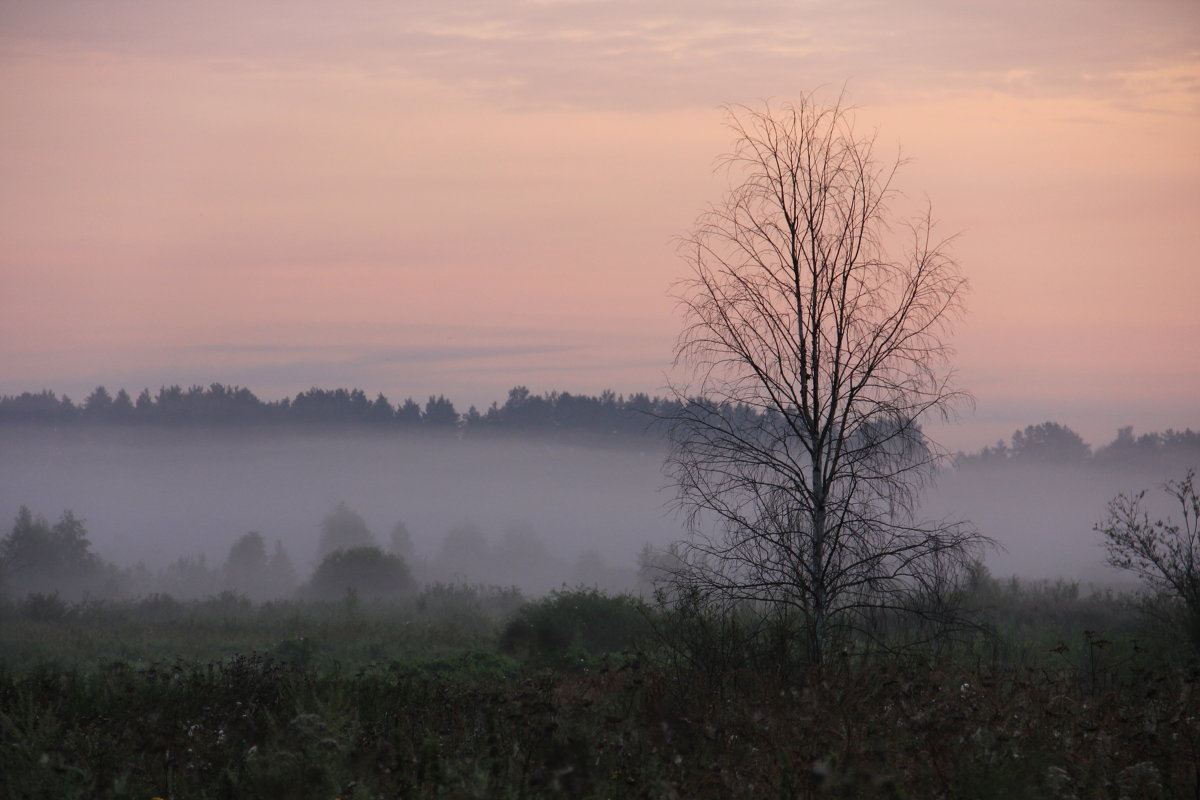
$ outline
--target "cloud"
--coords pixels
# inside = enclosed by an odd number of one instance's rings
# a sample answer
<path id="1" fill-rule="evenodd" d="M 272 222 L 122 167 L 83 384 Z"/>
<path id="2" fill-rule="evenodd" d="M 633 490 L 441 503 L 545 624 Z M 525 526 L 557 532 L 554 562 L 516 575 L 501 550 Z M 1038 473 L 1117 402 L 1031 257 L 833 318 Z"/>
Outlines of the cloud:
<path id="1" fill-rule="evenodd" d="M 941 0 L 902 4 L 873 0 L 798 3 L 793 0 L 642 0 L 636 3 L 519 1 L 455 4 L 434 1 L 326 3 L 314 0 L 285 3 L 118 1 L 99 4 L 81 1 L 59 3 L 10 2 L 0 13 L 7 48 L 37 45 L 121 54 L 210 59 L 274 69 L 307 68 L 321 64 L 416 76 L 467 89 L 493 103 L 514 107 L 647 108 L 739 101 L 852 80 L 867 94 L 886 84 L 888 94 L 954 91 L 982 86 L 1014 93 L 1137 93 L 1124 75 L 1174 69 L 1200 61 L 1200 7 L 1190 2 L 990 0 L 971 4 Z"/>

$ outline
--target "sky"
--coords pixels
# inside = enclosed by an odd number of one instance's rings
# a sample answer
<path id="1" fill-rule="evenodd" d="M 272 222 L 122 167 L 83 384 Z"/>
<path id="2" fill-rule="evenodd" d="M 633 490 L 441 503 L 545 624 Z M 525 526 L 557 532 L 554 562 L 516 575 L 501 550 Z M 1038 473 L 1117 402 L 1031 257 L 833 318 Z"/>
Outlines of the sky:
<path id="1" fill-rule="evenodd" d="M 274 400 L 313 387 L 356 387 L 397 400 L 446 394 L 462 409 L 503 401 L 508 389 L 663 393 L 680 319 L 670 287 L 687 272 L 674 244 L 727 186 L 714 160 L 731 145 L 722 107 L 846 93 L 861 127 L 877 129 L 880 142 L 910 160 L 897 178 L 908 203 L 929 204 L 972 285 L 967 316 L 955 335 L 957 383 L 975 396 L 975 409 L 938 437 L 951 447 L 978 448 L 1030 423 L 1058 420 L 1100 445 L 1125 424 L 1142 431 L 1200 426 L 1200 6 L 1192 0 L 999 0 L 922 2 L 761 0 L 312 1 L 0 0 L 0 395 L 48 389 L 82 399 L 97 385 L 131 390 L 222 382 Z"/>

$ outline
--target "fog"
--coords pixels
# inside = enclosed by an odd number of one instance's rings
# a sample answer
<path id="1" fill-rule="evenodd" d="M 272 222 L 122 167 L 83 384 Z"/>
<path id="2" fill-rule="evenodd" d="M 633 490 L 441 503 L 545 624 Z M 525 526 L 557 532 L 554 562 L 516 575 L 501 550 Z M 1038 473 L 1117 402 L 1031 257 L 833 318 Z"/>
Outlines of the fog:
<path id="1" fill-rule="evenodd" d="M 551 444 L 511 438 L 468 442 L 445 437 L 363 435 L 352 431 L 306 435 L 252 434 L 224 431 L 61 431 L 0 429 L 0 508 L 6 533 L 21 504 L 52 520 L 68 508 L 84 519 L 96 554 L 121 566 L 141 562 L 156 570 L 184 555 L 205 555 L 210 564 L 221 565 L 232 544 L 246 531 L 258 531 L 269 544 L 282 540 L 302 578 L 315 566 L 321 522 L 341 501 L 363 517 L 379 545 L 386 547 L 395 524 L 402 521 L 410 533 L 417 561 L 435 561 L 448 531 L 476 528 L 493 547 L 503 542 L 519 550 L 544 545 L 550 556 L 572 562 L 584 554 L 591 563 L 632 565 L 645 542 L 662 544 L 679 537 L 680 526 L 668 508 L 669 494 L 660 493 L 662 453 L 652 448 Z M 572 580 L 568 573 L 552 585 Z M 542 585 L 554 576 L 538 576 Z"/>
<path id="2" fill-rule="evenodd" d="M 661 471 L 663 453 L 655 443 L 559 443 L 509 437 L 477 441 L 440 437 L 366 434 L 350 431 L 296 434 L 219 431 L 67 430 L 0 428 L 0 532 L 7 534 L 20 505 L 53 520 L 67 508 L 84 520 L 95 553 L 122 567 L 141 563 L 156 571 L 183 556 L 205 556 L 211 566 L 221 566 L 234 542 L 248 531 L 258 531 L 269 547 L 282 541 L 303 581 L 315 568 L 322 521 L 341 502 L 362 516 L 378 545 L 387 548 L 395 525 L 401 521 L 411 536 L 414 567 L 425 576 L 521 585 L 534 592 L 622 571 L 632 577 L 637 555 L 646 543 L 661 547 L 683 534 Z M 985 560 L 994 575 L 1110 582 L 1122 577 L 1104 565 L 1100 537 L 1092 530 L 1113 494 L 1153 487 L 1183 474 L 1183 464 L 1158 463 L 1147 466 L 1014 464 L 980 465 L 945 472 L 926 495 L 925 514 L 969 519 L 1001 546 Z"/>
<path id="3" fill-rule="evenodd" d="M 1108 501 L 1118 493 L 1152 489 L 1168 479 L 1182 476 L 1152 469 L 1108 469 L 1091 466 L 1019 465 L 1007 464 L 993 467 L 979 466 L 944 471 L 925 496 L 925 511 L 930 516 L 968 519 L 999 545 L 984 560 L 993 575 L 1001 577 L 1015 576 L 1025 579 L 1066 579 L 1101 585 L 1127 584 L 1131 577 L 1105 565 L 1102 538 L 1092 527 L 1103 519 Z"/>

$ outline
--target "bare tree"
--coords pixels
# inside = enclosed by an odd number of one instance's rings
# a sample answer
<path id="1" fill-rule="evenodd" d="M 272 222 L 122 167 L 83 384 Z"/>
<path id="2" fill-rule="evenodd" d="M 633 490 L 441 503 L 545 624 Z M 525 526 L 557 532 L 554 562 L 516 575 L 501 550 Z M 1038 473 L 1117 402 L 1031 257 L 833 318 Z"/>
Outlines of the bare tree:
<path id="1" fill-rule="evenodd" d="M 902 161 L 877 159 L 875 136 L 856 133 L 851 113 L 840 103 L 822 107 L 811 95 L 783 108 L 732 108 L 727 117 L 737 143 L 722 160 L 732 185 L 722 202 L 701 216 L 680 249 L 692 271 L 677 292 L 687 320 L 676 346 L 676 366 L 685 376 L 674 388 L 681 410 L 671 418 L 668 468 L 689 521 L 686 567 L 679 576 L 695 589 L 726 600 L 757 602 L 801 619 L 812 658 L 820 662 L 835 638 L 872 618 L 937 606 L 955 573 L 988 543 L 967 524 L 915 520 L 917 494 L 945 454 L 922 434 L 921 420 L 949 414 L 967 396 L 951 387 L 946 336 L 962 310 L 965 281 L 944 242 L 933 239 L 929 214 L 900 228 L 887 208 L 898 195 L 891 183 Z M 900 238 L 902 254 L 892 256 L 887 245 Z"/>
<path id="2" fill-rule="evenodd" d="M 1195 471 L 1189 469 L 1182 481 L 1169 481 L 1162 487 L 1165 493 L 1178 502 L 1181 514 L 1178 523 L 1169 519 L 1151 521 L 1145 506 L 1145 491 L 1129 496 L 1122 493 L 1109 502 L 1105 520 L 1094 527 L 1104 538 L 1108 565 L 1131 572 L 1144 580 L 1154 593 L 1182 610 L 1185 626 L 1194 646 L 1200 647 L 1200 498 L 1194 485 Z"/>

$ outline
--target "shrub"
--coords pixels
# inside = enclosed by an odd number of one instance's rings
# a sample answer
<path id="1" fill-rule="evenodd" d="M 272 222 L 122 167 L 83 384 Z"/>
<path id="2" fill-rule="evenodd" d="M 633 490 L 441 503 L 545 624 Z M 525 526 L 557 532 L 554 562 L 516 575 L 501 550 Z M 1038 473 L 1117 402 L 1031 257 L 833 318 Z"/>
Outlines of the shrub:
<path id="1" fill-rule="evenodd" d="M 45 622 L 52 621 L 61 621 L 69 615 L 70 609 L 67 603 L 56 592 L 51 593 L 33 593 L 26 595 L 19 605 L 20 613 L 29 620 Z"/>
<path id="2" fill-rule="evenodd" d="M 649 628 L 648 610 L 641 600 L 627 595 L 609 596 L 594 590 L 563 590 L 553 592 L 544 599 L 522 605 L 505 627 L 501 637 L 501 647 L 505 652 L 543 658 L 559 656 L 575 649 L 593 656 L 632 649 Z"/>
<path id="3" fill-rule="evenodd" d="M 1195 647 L 1200 650 L 1200 497 L 1194 485 L 1195 471 L 1188 470 L 1183 480 L 1167 482 L 1162 488 L 1165 493 L 1179 504 L 1180 520 L 1151 520 L 1144 501 L 1145 491 L 1132 496 L 1121 494 L 1109 502 L 1105 520 L 1093 527 L 1104 536 L 1108 565 L 1134 573 L 1142 580 L 1162 604 L 1176 606 L 1183 628 Z"/>
<path id="4" fill-rule="evenodd" d="M 317 568 L 310 581 L 307 592 L 315 600 L 336 600 L 345 596 L 348 590 L 352 590 L 357 596 L 371 600 L 392 600 L 411 593 L 416 587 L 407 564 L 399 556 L 386 553 L 376 547 L 357 547 L 348 549 L 336 550 L 325 557 Z"/>
<path id="5" fill-rule="evenodd" d="M 155 593 L 139 598 L 132 606 L 130 616 L 141 621 L 160 623 L 177 620 L 183 617 L 185 612 L 185 605 L 172 595 L 163 593 Z"/>
<path id="6" fill-rule="evenodd" d="M 521 606 L 524 599 L 518 587 L 504 587 L 476 584 L 435 582 L 425 586 L 416 600 L 416 609 L 422 617 L 429 621 L 455 630 L 470 637 L 491 636 L 501 620 Z"/>

